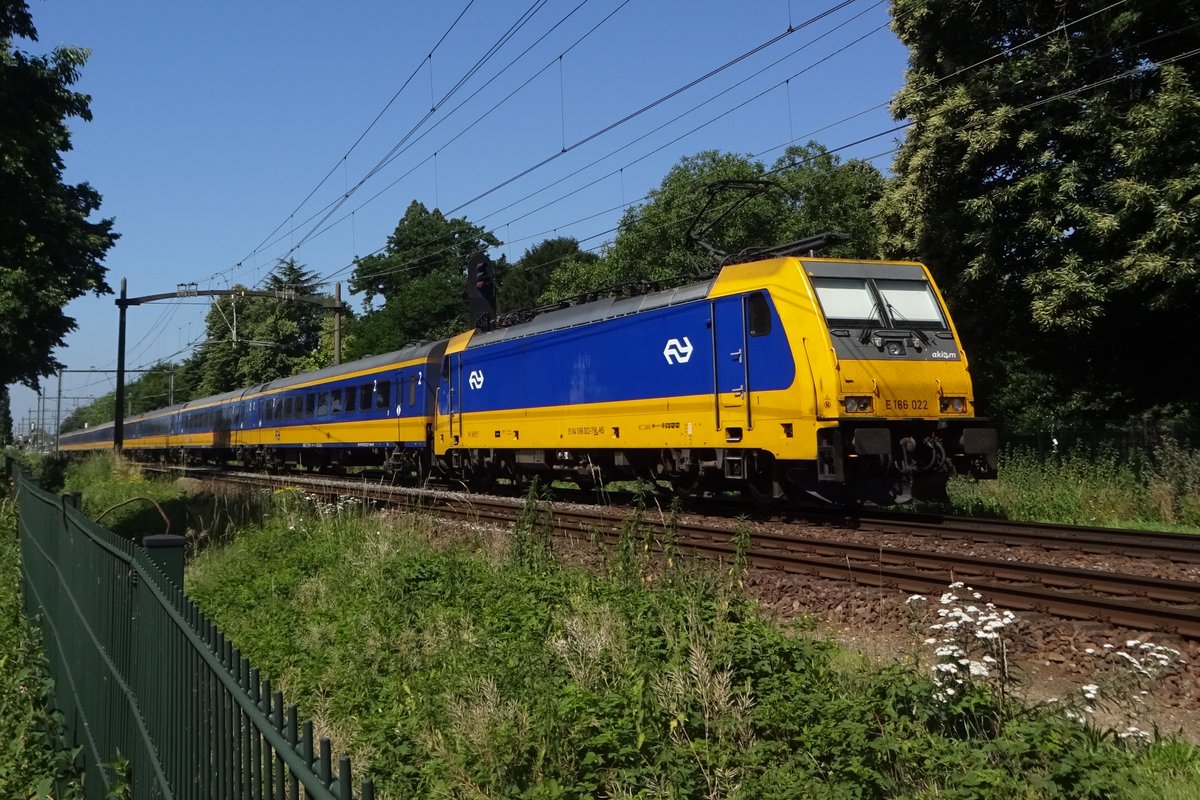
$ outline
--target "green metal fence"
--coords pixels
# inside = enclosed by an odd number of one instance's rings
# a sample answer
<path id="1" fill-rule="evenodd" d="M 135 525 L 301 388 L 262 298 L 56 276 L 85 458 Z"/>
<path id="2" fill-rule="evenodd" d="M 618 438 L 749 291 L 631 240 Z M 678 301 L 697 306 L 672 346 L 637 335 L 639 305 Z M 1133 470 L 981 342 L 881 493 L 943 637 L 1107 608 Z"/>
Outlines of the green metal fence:
<path id="1" fill-rule="evenodd" d="M 350 758 L 341 758 L 335 775 L 328 738 L 315 743 L 312 721 L 298 722 L 296 705 L 285 705 L 284 698 L 181 591 L 182 576 L 168 577 L 147 550 L 94 524 L 80 512 L 73 497 L 46 494 L 17 461 L 5 463 L 17 493 L 24 596 L 27 612 L 40 626 L 55 685 L 56 704 L 65 717 L 69 745 L 81 748 L 87 796 L 99 800 L 119 793 L 125 784 L 130 798 L 249 798 L 261 800 L 306 797 L 322 800 L 353 799 Z M 375 796 L 372 781 L 362 781 L 358 797 L 368 800 Z"/>

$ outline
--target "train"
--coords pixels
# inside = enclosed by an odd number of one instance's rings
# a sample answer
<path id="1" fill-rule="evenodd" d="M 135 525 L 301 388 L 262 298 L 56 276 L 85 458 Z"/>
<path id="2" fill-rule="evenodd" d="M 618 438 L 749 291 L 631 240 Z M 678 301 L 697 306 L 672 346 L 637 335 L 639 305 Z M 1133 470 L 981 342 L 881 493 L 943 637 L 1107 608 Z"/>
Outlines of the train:
<path id="1" fill-rule="evenodd" d="M 942 499 L 951 474 L 994 478 L 998 435 L 987 419 L 977 414 L 968 360 L 943 297 L 928 269 L 918 262 L 839 259 L 791 254 L 724 265 L 708 279 L 627 296 L 610 296 L 550 308 L 510 324 L 483 324 L 451 337 L 130 417 L 124 424 L 124 450 L 133 460 L 242 465 L 247 468 L 330 470 L 378 466 L 415 481 L 437 475 L 482 491 L 499 480 L 563 479 L 590 488 L 616 481 L 646 479 L 686 493 L 741 491 L 761 500 L 891 504 L 917 499 Z M 61 435 L 60 450 L 76 453 L 113 446 L 111 423 Z"/>

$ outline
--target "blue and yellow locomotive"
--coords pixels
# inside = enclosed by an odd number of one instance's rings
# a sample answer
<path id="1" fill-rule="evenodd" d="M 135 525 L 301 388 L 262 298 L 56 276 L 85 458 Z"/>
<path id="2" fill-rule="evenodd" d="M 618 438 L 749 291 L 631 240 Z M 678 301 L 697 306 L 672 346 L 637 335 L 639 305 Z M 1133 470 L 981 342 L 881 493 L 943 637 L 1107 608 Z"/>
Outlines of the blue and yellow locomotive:
<path id="1" fill-rule="evenodd" d="M 913 491 L 937 497 L 951 472 L 994 475 L 996 432 L 977 417 L 966 357 L 934 283 L 922 264 L 786 257 L 727 266 L 711 281 L 636 297 L 603 300 L 544 313 L 521 325 L 464 333 L 448 342 L 442 364 L 432 448 L 441 469 L 487 484 L 493 477 L 535 472 L 568 475 L 583 483 L 637 476 L 667 481 L 687 490 L 743 488 L 761 496 L 778 497 L 805 492 L 833 500 L 905 501 Z"/>

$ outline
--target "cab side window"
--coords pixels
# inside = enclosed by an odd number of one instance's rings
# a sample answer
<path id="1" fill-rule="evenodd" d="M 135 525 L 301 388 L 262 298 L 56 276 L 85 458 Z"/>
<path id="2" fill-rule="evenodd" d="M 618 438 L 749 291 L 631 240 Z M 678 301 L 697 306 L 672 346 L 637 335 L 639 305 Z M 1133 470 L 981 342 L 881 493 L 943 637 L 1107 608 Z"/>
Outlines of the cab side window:
<path id="1" fill-rule="evenodd" d="M 771 331 L 772 323 L 770 307 L 763 292 L 755 292 L 747 297 L 747 312 L 749 332 L 751 336 L 759 337 L 769 335 Z"/>

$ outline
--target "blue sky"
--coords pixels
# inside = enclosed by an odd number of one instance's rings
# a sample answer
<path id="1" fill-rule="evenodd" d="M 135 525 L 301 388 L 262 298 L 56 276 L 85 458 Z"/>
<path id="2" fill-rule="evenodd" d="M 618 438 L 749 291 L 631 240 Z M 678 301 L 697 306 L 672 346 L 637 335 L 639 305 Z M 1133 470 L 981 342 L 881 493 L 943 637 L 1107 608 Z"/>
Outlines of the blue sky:
<path id="1" fill-rule="evenodd" d="M 289 256 L 325 276 L 347 277 L 353 258 L 379 249 L 412 199 L 493 228 L 510 260 L 549 235 L 570 235 L 598 248 L 626 205 L 644 196 L 682 156 L 710 148 L 753 155 L 771 163 L 789 141 L 815 139 L 832 149 L 894 127 L 885 105 L 904 81 L 905 50 L 888 28 L 888 4 L 879 0 L 855 0 L 806 26 L 800 24 L 839 5 L 836 1 L 775 0 L 722 3 L 711 0 L 449 0 L 443 3 L 212 2 L 200 4 L 29 0 L 40 42 L 19 45 L 37 54 L 63 43 L 92 48 L 78 88 L 92 96 L 93 122 L 74 121 L 66 178 L 96 186 L 122 237 L 106 259 L 113 290 L 125 276 L 132 296 L 171 291 L 185 281 L 216 289 L 260 280 L 280 257 Z M 128 312 L 129 368 L 146 365 L 184 349 L 202 333 L 206 305 L 194 300 L 147 305 Z M 57 356 L 71 370 L 115 365 L 117 315 L 112 295 L 79 299 L 67 308 L 80 326 Z M 588 142 L 590 136 L 789 30 L 798 29 L 737 63 Z M 112 390 L 112 376 L 67 374 L 62 394 L 83 398 Z M 842 157 L 869 157 L 886 171 L 895 139 L 890 134 L 842 151 Z M 35 393 L 13 386 L 13 413 L 17 423 L 36 403 Z M 530 10 L 527 21 L 472 76 L 467 73 Z M 471 203 L 476 197 L 556 154 L 549 163 Z M 320 226 L 316 223 L 349 191 L 351 196 Z M 376 171 L 376 166 L 403 141 L 399 154 Z M 56 380 L 45 382 L 53 405 Z"/>

